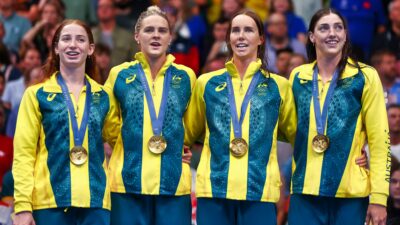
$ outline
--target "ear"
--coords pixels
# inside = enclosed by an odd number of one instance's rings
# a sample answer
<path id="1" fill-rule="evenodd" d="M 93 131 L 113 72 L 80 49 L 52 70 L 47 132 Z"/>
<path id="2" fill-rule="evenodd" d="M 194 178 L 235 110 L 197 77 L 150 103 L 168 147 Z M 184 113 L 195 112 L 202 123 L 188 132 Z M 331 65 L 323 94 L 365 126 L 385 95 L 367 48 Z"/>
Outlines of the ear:
<path id="1" fill-rule="evenodd" d="M 138 33 L 135 33 L 134 36 L 135 41 L 139 44 L 139 37 Z"/>
<path id="2" fill-rule="evenodd" d="M 88 52 L 88 56 L 91 56 L 94 52 L 95 48 L 95 44 L 90 44 L 89 47 Z"/>
<path id="3" fill-rule="evenodd" d="M 315 40 L 314 36 L 312 32 L 310 32 L 308 33 L 310 41 L 314 44 L 315 44 Z"/>
<path id="4" fill-rule="evenodd" d="M 265 40 L 265 36 L 260 36 L 260 40 L 258 45 L 260 45 L 264 44 Z"/>
<path id="5" fill-rule="evenodd" d="M 54 50 L 56 55 L 60 54 L 59 53 L 58 45 L 55 45 L 55 46 Z"/>

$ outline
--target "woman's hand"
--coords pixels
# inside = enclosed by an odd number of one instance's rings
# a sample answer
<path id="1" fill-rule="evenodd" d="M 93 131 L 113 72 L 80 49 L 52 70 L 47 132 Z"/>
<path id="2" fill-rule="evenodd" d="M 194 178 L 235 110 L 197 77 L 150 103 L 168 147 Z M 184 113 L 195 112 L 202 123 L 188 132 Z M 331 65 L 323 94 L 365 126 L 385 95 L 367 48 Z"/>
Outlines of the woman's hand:
<path id="1" fill-rule="evenodd" d="M 31 212 L 24 211 L 26 212 L 21 212 L 15 215 L 14 222 L 13 220 L 13 225 L 35 225 L 35 221 L 34 220 Z"/>
<path id="2" fill-rule="evenodd" d="M 367 168 L 368 162 L 367 154 L 366 153 L 364 149 L 362 151 L 362 155 L 360 157 L 356 158 L 355 162 L 358 166 L 362 167 Z"/>
<path id="3" fill-rule="evenodd" d="M 188 146 L 184 146 L 184 153 L 182 157 L 182 162 L 185 163 L 190 164 L 192 156 L 192 153 L 189 147 Z"/>

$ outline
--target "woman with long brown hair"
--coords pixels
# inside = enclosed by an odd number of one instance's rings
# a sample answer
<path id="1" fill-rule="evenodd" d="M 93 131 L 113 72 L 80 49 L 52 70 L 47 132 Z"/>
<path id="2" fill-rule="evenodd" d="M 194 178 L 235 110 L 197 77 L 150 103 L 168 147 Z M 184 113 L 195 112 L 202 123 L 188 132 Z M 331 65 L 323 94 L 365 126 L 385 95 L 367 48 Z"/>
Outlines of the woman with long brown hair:
<path id="1" fill-rule="evenodd" d="M 118 116 L 114 115 L 115 109 L 115 104 L 107 91 L 90 77 L 96 75 L 93 37 L 89 27 L 79 20 L 66 20 L 58 27 L 53 38 L 51 52 L 44 69 L 45 76 L 49 79 L 42 83 L 29 87 L 24 94 L 19 111 L 15 136 L 14 149 L 13 174 L 15 182 L 15 225 L 75 225 L 92 224 L 105 225 L 109 224 L 110 208 L 110 199 L 107 181 L 103 140 L 113 145 L 118 131 Z"/>

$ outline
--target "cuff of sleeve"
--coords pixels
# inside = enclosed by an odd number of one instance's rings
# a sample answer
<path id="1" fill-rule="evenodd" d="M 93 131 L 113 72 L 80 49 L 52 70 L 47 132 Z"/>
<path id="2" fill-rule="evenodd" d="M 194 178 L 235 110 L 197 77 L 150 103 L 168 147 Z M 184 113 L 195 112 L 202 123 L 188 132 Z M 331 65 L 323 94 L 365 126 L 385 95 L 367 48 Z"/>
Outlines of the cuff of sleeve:
<path id="1" fill-rule="evenodd" d="M 24 212 L 22 211 L 27 211 L 32 212 L 32 207 L 31 203 L 27 202 L 19 202 L 17 203 L 16 203 L 14 207 L 15 207 L 14 209 L 15 213 Z"/>
<path id="2" fill-rule="evenodd" d="M 382 205 L 386 207 L 387 204 L 387 200 L 388 196 L 384 194 L 376 193 L 372 193 L 370 196 L 370 202 L 368 203 L 373 204 L 377 204 Z"/>

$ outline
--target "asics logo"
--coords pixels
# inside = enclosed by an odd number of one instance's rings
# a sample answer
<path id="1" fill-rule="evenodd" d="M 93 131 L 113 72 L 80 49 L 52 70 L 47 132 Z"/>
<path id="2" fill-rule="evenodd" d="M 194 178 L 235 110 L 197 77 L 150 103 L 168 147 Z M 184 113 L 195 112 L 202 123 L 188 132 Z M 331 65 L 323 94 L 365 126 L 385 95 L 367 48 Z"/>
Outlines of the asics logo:
<path id="1" fill-rule="evenodd" d="M 174 75 L 172 79 L 174 81 L 181 81 L 182 78 L 176 75 Z"/>
<path id="2" fill-rule="evenodd" d="M 227 85 L 227 83 L 225 82 L 221 84 L 214 89 L 216 90 L 214 91 L 219 92 L 225 89 Z"/>
<path id="3" fill-rule="evenodd" d="M 308 80 L 300 79 L 300 84 L 303 84 L 308 83 Z"/>
<path id="4" fill-rule="evenodd" d="M 264 88 L 268 87 L 268 84 L 266 83 L 261 83 L 256 87 L 260 88 Z"/>
<path id="5" fill-rule="evenodd" d="M 56 96 L 56 94 L 52 93 L 54 94 L 49 94 L 47 98 L 47 101 L 51 102 L 52 101 L 53 101 Z"/>
<path id="6" fill-rule="evenodd" d="M 129 84 L 133 82 L 136 78 L 136 73 L 135 75 L 128 77 L 127 77 L 125 82 L 127 83 L 125 84 Z"/>

